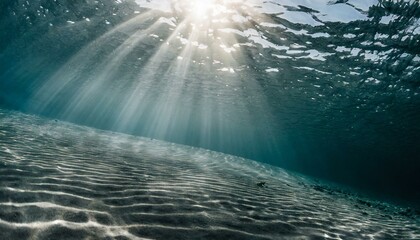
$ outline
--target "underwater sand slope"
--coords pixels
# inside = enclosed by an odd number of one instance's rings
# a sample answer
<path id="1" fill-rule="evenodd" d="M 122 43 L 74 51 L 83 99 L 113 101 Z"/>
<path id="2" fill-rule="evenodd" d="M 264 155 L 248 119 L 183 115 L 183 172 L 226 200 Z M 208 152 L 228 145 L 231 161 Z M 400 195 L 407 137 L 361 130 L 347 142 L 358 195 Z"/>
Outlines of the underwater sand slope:
<path id="1" fill-rule="evenodd" d="M 148 139 L 107 132 L 7 111 L 0 110 L 0 239 L 213 239 L 414 239 L 420 239 L 419 218 L 415 210 L 402 208 L 361 198 L 271 166 L 263 165 L 252 161 L 215 152 Z M 266 187 L 257 187 L 259 181 L 268 182 Z"/>

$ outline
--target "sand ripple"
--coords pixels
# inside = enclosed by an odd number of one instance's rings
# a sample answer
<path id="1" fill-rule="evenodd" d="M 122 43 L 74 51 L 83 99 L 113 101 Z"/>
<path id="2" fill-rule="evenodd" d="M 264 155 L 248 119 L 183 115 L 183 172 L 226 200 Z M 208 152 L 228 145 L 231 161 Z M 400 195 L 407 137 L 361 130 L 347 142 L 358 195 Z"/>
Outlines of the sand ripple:
<path id="1" fill-rule="evenodd" d="M 395 206 L 363 198 L 351 193 L 272 167 L 247 160 L 214 152 L 148 139 L 100 131 L 92 129 L 0 110 L 0 239 L 352 239 L 420 239 L 419 212 L 413 209 Z M 267 181 L 267 187 L 257 187 L 259 181 Z"/>

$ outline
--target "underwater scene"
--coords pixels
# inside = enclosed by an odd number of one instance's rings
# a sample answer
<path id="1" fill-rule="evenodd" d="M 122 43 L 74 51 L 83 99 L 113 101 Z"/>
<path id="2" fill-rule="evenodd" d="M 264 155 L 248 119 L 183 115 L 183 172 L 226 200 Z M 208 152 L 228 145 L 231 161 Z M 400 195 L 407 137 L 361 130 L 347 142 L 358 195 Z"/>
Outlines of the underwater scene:
<path id="1" fill-rule="evenodd" d="M 420 2 L 415 0 L 76 0 L 0 0 L 0 239 L 336 239 L 420 239 Z"/>

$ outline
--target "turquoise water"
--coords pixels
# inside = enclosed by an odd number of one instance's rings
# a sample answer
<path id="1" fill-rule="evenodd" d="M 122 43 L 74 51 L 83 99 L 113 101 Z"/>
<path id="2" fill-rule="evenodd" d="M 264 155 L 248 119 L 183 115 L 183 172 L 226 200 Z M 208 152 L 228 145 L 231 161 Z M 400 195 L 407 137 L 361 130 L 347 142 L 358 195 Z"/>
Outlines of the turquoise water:
<path id="1" fill-rule="evenodd" d="M 349 192 L 411 208 L 406 214 L 417 219 L 420 200 L 419 158 L 420 134 L 420 42 L 420 9 L 418 1 L 400 0 L 312 0 L 239 1 L 229 0 L 188 1 L 184 0 L 76 0 L 40 0 L 28 1 L 17 0 L 0 2 L 0 106 L 6 119 L 15 119 L 34 131 L 34 137 L 43 134 L 34 130 L 51 118 L 63 124 L 71 123 L 91 131 L 102 130 L 160 141 L 153 148 L 163 142 L 203 149 L 242 158 L 304 174 L 307 178 L 314 177 L 350 188 Z M 67 159 L 66 154 L 77 153 L 82 157 L 76 161 L 111 161 L 104 145 L 95 145 L 95 149 L 105 148 L 94 156 L 82 152 L 89 149 L 53 142 L 33 142 L 34 146 L 26 139 L 25 143 L 35 151 L 29 164 L 44 164 L 35 154 L 56 154 L 57 163 L 50 162 L 53 169 Z M 4 130 L 9 133 L 1 137 L 0 162 L 7 163 L 14 155 L 8 150 L 19 151 L 13 145 L 6 136 L 15 130 Z M 22 217 L 17 223 L 29 231 L 26 236 L 37 235 L 34 225 L 24 225 L 44 220 L 29 217 L 17 208 Z M 10 182 L 2 183 L 3 188 L 32 189 L 14 176 Z M 115 227 L 126 224 L 118 213 L 111 212 Z M 179 167 L 175 155 L 173 161 L 163 161 L 161 165 L 168 164 L 165 171 Z M 63 215 L 53 213 L 51 220 L 65 225 Z M 413 238 L 416 229 L 407 229 L 403 238 Z M 400 210 L 377 216 L 390 216 L 393 222 Z M 63 127 L 57 134 L 65 136 L 71 130 Z M 23 119 L 32 118 L 12 111 L 38 116 L 28 122 Z M 121 150 L 118 159 L 125 151 L 132 156 L 132 148 Z M 217 167 L 230 169 L 227 160 Z M 158 175 L 160 170 L 152 167 L 150 175 Z M 16 208 L 27 206 L 11 199 Z M 44 200 L 47 204 L 59 204 L 54 199 Z M 52 152 L 58 147 L 67 147 L 66 151 Z M 187 159 L 202 158 L 199 153 Z M 91 167 L 80 162 L 79 168 Z M 2 200 L 7 203 L 12 194 Z M 116 173 L 124 170 L 110 168 Z M 352 206 L 349 211 L 359 212 Z M 186 176 L 195 176 L 187 171 Z"/>

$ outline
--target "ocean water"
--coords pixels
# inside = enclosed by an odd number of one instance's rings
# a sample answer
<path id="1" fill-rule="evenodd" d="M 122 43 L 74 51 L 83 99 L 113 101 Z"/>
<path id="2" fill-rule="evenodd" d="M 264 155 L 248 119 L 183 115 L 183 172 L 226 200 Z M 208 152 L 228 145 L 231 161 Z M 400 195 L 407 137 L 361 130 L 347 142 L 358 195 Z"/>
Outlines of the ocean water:
<path id="1" fill-rule="evenodd" d="M 1 188 L 0 229 L 5 239 L 106 238 L 193 238 L 349 239 L 419 239 L 420 176 L 420 4 L 418 0 L 153 0 L 15 0 L 0 2 L 0 140 Z"/>

